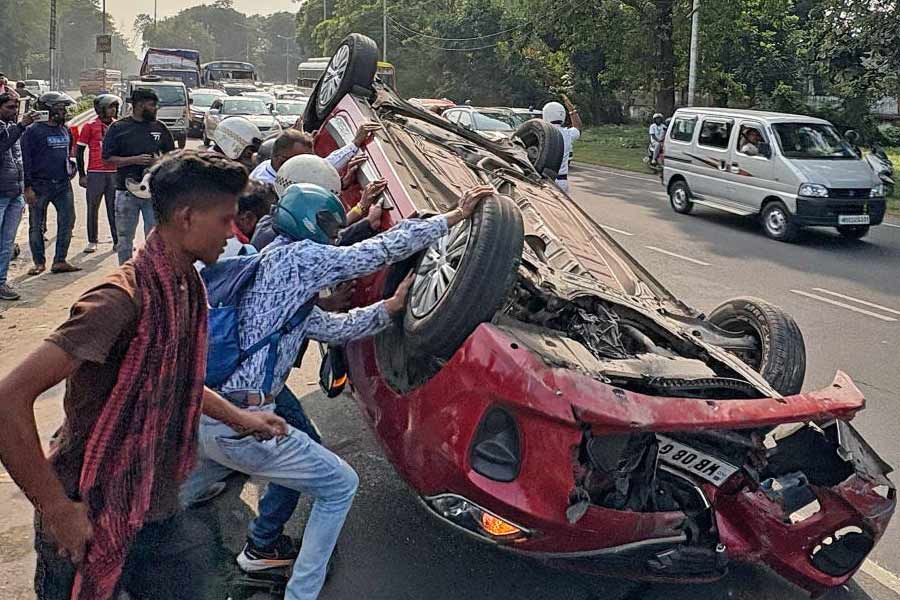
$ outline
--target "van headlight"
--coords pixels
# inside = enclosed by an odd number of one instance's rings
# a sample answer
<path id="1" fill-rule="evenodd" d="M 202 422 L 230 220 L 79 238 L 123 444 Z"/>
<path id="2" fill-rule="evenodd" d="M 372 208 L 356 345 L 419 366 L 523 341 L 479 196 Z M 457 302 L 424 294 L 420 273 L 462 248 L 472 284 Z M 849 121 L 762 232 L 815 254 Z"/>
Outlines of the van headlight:
<path id="1" fill-rule="evenodd" d="M 801 196 L 814 197 L 828 197 L 829 193 L 827 187 L 819 184 L 805 183 L 800 186 L 798 194 Z"/>
<path id="2" fill-rule="evenodd" d="M 879 184 L 872 188 L 870 192 L 869 196 L 873 198 L 876 197 L 882 197 L 885 195 L 884 184 Z"/>

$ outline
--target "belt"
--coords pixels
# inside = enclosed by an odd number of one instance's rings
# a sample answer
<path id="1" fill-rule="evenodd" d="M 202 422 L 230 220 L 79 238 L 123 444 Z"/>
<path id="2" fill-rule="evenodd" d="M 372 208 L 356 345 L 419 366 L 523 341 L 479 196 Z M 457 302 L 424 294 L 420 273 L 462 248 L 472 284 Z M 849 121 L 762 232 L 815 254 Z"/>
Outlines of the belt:
<path id="1" fill-rule="evenodd" d="M 275 398 L 271 395 L 266 395 L 259 391 L 236 391 L 222 394 L 227 400 L 240 407 L 262 407 L 273 403 Z"/>
<path id="2" fill-rule="evenodd" d="M 557 181 L 563 180 L 567 180 L 568 179 L 568 175 L 566 174 L 562 174 L 564 175 L 558 175 L 556 178 Z"/>

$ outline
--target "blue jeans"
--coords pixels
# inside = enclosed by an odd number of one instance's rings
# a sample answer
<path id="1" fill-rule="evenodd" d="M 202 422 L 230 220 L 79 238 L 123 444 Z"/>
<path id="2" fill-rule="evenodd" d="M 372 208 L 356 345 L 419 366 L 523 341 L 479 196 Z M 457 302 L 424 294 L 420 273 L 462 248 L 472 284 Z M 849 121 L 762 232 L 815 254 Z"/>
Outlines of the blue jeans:
<path id="1" fill-rule="evenodd" d="M 327 564 L 352 503 L 359 481 L 356 473 L 346 462 L 324 447 L 312 441 L 308 435 L 290 426 L 287 437 L 260 442 L 252 436 L 243 436 L 224 424 L 203 415 L 201 419 L 199 435 L 202 455 L 201 473 L 214 463 L 228 471 L 232 470 L 259 477 L 286 488 L 307 494 L 315 500 L 304 531 L 300 552 L 286 589 L 285 600 L 316 600 L 324 582 Z M 268 406 L 249 410 L 273 411 L 275 406 Z"/>
<path id="2" fill-rule="evenodd" d="M 118 261 L 120 265 L 131 259 L 133 254 L 133 245 L 139 217 L 143 217 L 144 230 L 145 238 L 156 224 L 151 199 L 139 199 L 127 191 L 117 189 L 115 204 L 115 225 L 118 238 L 117 247 Z"/>
<path id="3" fill-rule="evenodd" d="M 48 181 L 33 181 L 32 187 L 37 199 L 34 205 L 29 206 L 29 245 L 35 265 L 42 265 L 46 264 L 45 247 L 42 227 L 46 220 L 47 210 L 51 203 L 57 211 L 57 230 L 54 263 L 60 263 L 66 261 L 68 251 L 75 222 L 74 196 L 70 180 L 52 182 Z"/>
<path id="4" fill-rule="evenodd" d="M 6 284 L 8 269 L 18 228 L 24 211 L 25 203 L 22 195 L 12 197 L 6 197 L 0 196 L 0 287 Z"/>

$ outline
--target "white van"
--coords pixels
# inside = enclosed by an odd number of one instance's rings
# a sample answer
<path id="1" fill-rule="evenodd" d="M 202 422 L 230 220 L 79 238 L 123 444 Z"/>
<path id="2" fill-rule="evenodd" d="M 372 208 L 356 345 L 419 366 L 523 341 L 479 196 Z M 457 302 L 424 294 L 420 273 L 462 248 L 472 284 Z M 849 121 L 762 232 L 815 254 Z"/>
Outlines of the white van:
<path id="1" fill-rule="evenodd" d="M 764 231 L 771 239 L 791 241 L 802 226 L 834 226 L 842 236 L 853 239 L 865 237 L 871 226 L 882 223 L 886 206 L 883 187 L 879 178 L 828 121 L 805 116 L 770 112 L 708 108 L 686 108 L 675 111 L 665 138 L 663 179 L 673 210 L 685 214 L 690 213 L 695 203 L 740 215 L 760 217 Z"/>
<path id="2" fill-rule="evenodd" d="M 187 134 L 190 123 L 189 97 L 185 85 L 180 81 L 163 81 L 153 76 L 146 76 L 139 80 L 129 81 L 125 98 L 126 104 L 123 116 L 130 116 L 133 108 L 130 101 L 132 92 L 135 88 L 152 89 L 159 98 L 157 118 L 169 129 L 179 148 L 185 148 L 187 139 Z"/>

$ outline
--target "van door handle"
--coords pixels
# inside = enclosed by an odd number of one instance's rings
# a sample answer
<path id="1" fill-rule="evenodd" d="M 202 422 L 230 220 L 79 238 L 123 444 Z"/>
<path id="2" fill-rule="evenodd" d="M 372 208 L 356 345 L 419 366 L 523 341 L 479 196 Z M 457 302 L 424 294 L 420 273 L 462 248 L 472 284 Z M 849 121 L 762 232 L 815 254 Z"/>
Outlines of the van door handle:
<path id="1" fill-rule="evenodd" d="M 732 163 L 730 168 L 730 172 L 734 174 L 739 174 L 740 170 L 738 163 Z"/>
<path id="2" fill-rule="evenodd" d="M 726 170 L 726 161 L 724 160 L 720 160 L 719 170 L 724 171 Z"/>

